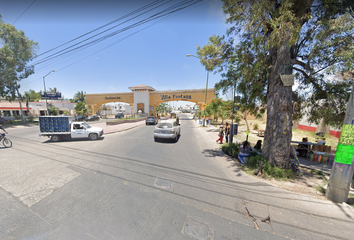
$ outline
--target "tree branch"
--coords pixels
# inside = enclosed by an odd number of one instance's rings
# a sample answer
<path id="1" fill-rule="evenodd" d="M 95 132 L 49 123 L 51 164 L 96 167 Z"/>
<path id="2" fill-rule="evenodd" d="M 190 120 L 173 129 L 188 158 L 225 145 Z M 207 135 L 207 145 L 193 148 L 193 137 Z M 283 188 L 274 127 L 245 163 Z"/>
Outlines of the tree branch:
<path id="1" fill-rule="evenodd" d="M 299 65 L 305 69 L 309 71 L 313 70 L 309 67 L 309 65 L 303 62 L 296 59 L 292 59 L 291 62 L 291 64 L 294 64 Z"/>
<path id="2" fill-rule="evenodd" d="M 294 67 L 293 68 L 293 69 L 300 72 L 304 75 L 306 79 L 309 79 L 310 77 L 311 76 L 307 74 L 304 70 Z"/>

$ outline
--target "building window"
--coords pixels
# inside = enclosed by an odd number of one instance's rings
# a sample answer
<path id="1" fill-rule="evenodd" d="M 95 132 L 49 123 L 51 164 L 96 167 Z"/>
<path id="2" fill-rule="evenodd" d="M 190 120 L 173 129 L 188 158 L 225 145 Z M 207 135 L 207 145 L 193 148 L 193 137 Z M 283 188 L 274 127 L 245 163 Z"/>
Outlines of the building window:
<path id="1" fill-rule="evenodd" d="M 14 116 L 19 116 L 20 115 L 19 110 L 12 110 L 13 117 Z"/>
<path id="2" fill-rule="evenodd" d="M 4 110 L 3 113 L 4 116 L 11 116 L 11 112 L 7 110 Z"/>

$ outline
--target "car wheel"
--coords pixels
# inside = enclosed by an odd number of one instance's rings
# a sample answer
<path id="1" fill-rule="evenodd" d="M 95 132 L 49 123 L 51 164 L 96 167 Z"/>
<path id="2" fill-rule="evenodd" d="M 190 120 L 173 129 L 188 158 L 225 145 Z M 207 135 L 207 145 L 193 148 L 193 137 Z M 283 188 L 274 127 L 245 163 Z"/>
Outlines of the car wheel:
<path id="1" fill-rule="evenodd" d="M 155 143 L 157 140 L 157 138 L 155 136 L 154 139 Z"/>
<path id="2" fill-rule="evenodd" d="M 95 133 L 93 133 L 89 135 L 90 140 L 97 140 L 98 139 L 98 135 Z"/>
<path id="3" fill-rule="evenodd" d="M 60 141 L 60 136 L 56 135 L 52 135 L 51 137 L 51 141 L 56 142 Z"/>

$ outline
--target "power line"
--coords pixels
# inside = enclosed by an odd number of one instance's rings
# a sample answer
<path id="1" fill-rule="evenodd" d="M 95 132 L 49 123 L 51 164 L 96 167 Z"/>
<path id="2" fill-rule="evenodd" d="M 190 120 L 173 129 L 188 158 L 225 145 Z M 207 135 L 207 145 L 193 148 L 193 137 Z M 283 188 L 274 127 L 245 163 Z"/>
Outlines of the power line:
<path id="1" fill-rule="evenodd" d="M 72 45 L 61 50 L 46 57 L 39 62 L 41 62 L 57 54 L 74 47 L 95 37 L 115 28 L 136 18 L 156 8 L 157 7 L 154 8 L 127 20 L 122 23 L 116 25 L 99 33 L 96 34 L 81 41 Z M 40 55 L 42 55 L 67 44 L 68 43 L 72 42 L 95 31 L 104 27 L 105 26 L 123 19 L 131 15 L 133 14 L 131 13 L 136 13 L 140 11 L 146 7 L 147 5 L 143 7 L 128 14 L 111 22 L 100 27 L 76 38 L 46 52 L 42 54 Z M 40 64 L 36 62 L 34 65 Z M 160 2 L 159 0 L 157 1 L 154 2 Z M 161 6 L 164 4 L 160 5 Z"/>
<path id="2" fill-rule="evenodd" d="M 181 3 L 176 4 L 167 8 L 144 19 L 118 30 L 84 44 L 75 48 L 62 53 L 63 50 L 59 51 L 54 54 L 51 59 L 47 59 L 48 57 L 38 61 L 36 65 L 47 63 L 47 64 L 36 69 L 39 71 L 48 67 L 54 63 L 62 60 L 74 54 L 77 54 L 79 49 L 82 51 L 88 48 L 116 35 L 150 22 L 156 20 L 156 21 L 145 27 L 134 32 L 107 45 L 80 59 L 61 68 L 57 70 L 57 72 L 73 65 L 89 57 L 114 45 L 144 30 L 159 22 L 161 22 L 168 18 L 173 14 L 187 8 L 195 5 L 206 0 L 186 0 Z M 48 53 L 53 50 L 57 49 L 66 44 L 72 42 L 97 30 L 102 27 L 107 26 L 111 23 L 116 22 L 117 19 L 113 21 L 91 31 L 78 37 L 48 51 L 45 52 Z M 143 10 L 147 5 L 144 6 L 118 19 L 122 19 L 127 16 L 129 17 L 133 12 L 137 13 L 141 10 Z M 39 78 L 32 81 L 22 84 L 25 85 L 42 79 Z M 161 1 L 157 0 L 150 4 L 149 5 L 151 8 L 153 3 L 157 4 Z M 90 39 L 93 37 L 88 37 L 85 41 Z M 69 47 L 70 48 L 77 45 L 75 44 Z M 63 58 L 58 58 L 62 56 Z M 51 61 L 56 60 L 55 62 Z"/>
<path id="3" fill-rule="evenodd" d="M 22 13 L 12 24 L 12 25 L 26 12 L 36 1 L 37 0 L 34 0 Z"/>
<path id="4" fill-rule="evenodd" d="M 156 7 L 136 16 L 129 19 L 123 22 L 103 31 L 85 39 L 68 47 L 67 47 L 37 61 L 32 65 L 38 65 L 51 60 L 67 54 L 73 51 L 77 51 L 81 49 L 81 48 L 85 48 L 98 43 L 105 40 L 118 34 L 147 23 L 157 19 L 174 13 L 178 11 L 182 10 L 195 4 L 204 0 L 186 0 L 181 3 L 176 4 L 165 9 L 144 19 L 118 30 L 95 39 L 94 38 L 118 26 L 128 22 L 156 8 Z M 93 39 L 92 41 L 88 42 L 91 39 Z M 163 5 L 157 6 L 159 7 Z M 84 34 L 83 36 L 88 34 Z"/>
<path id="5" fill-rule="evenodd" d="M 46 54 L 65 45 L 81 38 L 94 32 L 107 26 L 123 19 L 141 11 L 142 10 L 152 6 L 164 0 L 157 0 L 153 2 L 135 10 L 127 14 L 112 21 L 99 27 L 84 34 L 71 40 L 64 43 L 58 46 L 38 55 L 38 57 Z M 171 1 L 173 0 L 169 0 Z"/>

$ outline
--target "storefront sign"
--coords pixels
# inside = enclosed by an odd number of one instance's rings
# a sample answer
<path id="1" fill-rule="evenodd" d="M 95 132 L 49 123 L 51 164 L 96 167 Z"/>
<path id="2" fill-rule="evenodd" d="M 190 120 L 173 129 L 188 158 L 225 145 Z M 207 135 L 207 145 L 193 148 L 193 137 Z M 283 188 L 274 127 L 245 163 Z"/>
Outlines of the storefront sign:
<path id="1" fill-rule="evenodd" d="M 178 95 L 172 94 L 174 95 L 160 95 L 162 101 L 163 100 L 178 99 L 191 99 L 191 95 L 186 95 L 180 94 L 182 95 Z"/>
<path id="2" fill-rule="evenodd" d="M 116 97 L 113 96 L 111 97 L 105 97 L 105 100 L 112 100 L 121 99 L 121 97 L 119 96 L 114 96 Z"/>
<path id="3" fill-rule="evenodd" d="M 61 99 L 61 93 L 59 92 L 42 92 L 41 90 L 41 99 L 45 99 L 48 98 L 46 99 L 56 100 Z"/>

